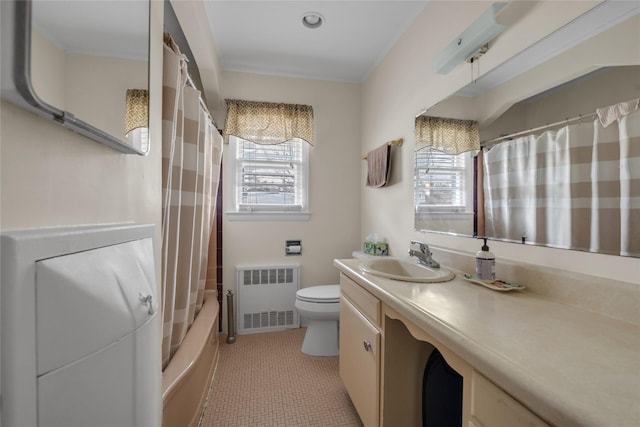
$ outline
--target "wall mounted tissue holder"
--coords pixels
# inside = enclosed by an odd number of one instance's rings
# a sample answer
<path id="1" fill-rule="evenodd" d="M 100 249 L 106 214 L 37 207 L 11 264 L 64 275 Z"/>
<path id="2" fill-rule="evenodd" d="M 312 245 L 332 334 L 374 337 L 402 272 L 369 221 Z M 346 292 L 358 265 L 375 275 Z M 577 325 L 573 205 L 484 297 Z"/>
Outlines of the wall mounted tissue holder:
<path id="1" fill-rule="evenodd" d="M 285 255 L 301 255 L 302 249 L 301 244 L 301 240 L 287 240 L 285 244 Z"/>

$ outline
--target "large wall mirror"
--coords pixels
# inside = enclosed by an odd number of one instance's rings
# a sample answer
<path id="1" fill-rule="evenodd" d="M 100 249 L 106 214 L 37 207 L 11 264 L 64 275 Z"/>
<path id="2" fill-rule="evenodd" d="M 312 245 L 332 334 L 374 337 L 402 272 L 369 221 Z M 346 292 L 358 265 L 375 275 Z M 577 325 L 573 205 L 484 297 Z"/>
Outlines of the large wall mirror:
<path id="1" fill-rule="evenodd" d="M 434 213 L 424 206 L 424 192 L 419 189 L 429 174 L 437 176 L 438 162 L 423 150 L 416 151 L 415 229 L 466 236 L 486 236 L 491 239 L 627 256 L 640 257 L 640 110 L 620 120 L 613 120 L 605 127 L 595 111 L 606 107 L 631 108 L 640 94 L 640 7 L 629 2 L 604 2 L 604 8 L 609 3 L 627 3 L 630 8 L 617 14 L 607 29 L 603 24 L 596 35 L 587 34 L 580 43 L 570 46 L 562 53 L 511 76 L 499 68 L 427 110 L 423 115 L 478 121 L 483 150 L 479 158 L 472 152 L 450 158 L 444 165 L 449 187 L 460 189 L 456 210 Z M 513 62 L 504 65 L 514 68 Z"/>
<path id="2" fill-rule="evenodd" d="M 2 1 L 3 70 L 2 98 L 53 120 L 77 132 L 124 153 L 144 155 L 149 152 L 148 123 L 149 26 L 149 2 L 100 0 L 84 1 L 62 0 L 35 0 L 31 1 Z"/>

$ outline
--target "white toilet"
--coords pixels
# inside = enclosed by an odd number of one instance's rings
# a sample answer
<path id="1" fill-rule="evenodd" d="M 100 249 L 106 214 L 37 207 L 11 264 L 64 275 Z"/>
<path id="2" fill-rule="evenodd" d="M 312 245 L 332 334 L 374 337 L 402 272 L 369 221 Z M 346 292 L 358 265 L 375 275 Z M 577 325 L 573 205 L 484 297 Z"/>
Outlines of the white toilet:
<path id="1" fill-rule="evenodd" d="M 302 347 L 302 352 L 309 355 L 316 356 L 334 356 L 338 355 L 338 330 L 340 287 L 339 285 L 320 285 L 301 289 L 296 292 L 296 296 L 295 307 L 300 315 L 309 321 Z"/>

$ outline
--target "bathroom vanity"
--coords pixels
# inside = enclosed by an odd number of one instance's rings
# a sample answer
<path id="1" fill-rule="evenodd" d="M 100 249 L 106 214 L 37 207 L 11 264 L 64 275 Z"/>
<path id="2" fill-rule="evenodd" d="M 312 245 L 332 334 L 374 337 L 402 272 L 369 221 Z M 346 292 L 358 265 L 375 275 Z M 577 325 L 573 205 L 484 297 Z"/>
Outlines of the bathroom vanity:
<path id="1" fill-rule="evenodd" d="M 462 377 L 462 425 L 466 427 L 569 426 L 638 426 L 640 421 L 640 325 L 637 304 L 640 295 L 637 285 L 557 271 L 542 272 L 524 264 L 502 265 L 501 273 L 507 276 L 518 274 L 528 289 L 521 291 L 497 292 L 464 280 L 463 271 L 452 269 L 457 276 L 450 281 L 438 283 L 413 283 L 393 280 L 362 272 L 359 259 L 342 259 L 333 261 L 341 273 L 340 344 L 340 374 L 349 395 L 365 426 L 422 425 L 423 375 L 426 363 L 435 348 L 440 352 L 448 365 Z M 457 259 L 456 265 L 466 270 L 471 266 L 472 256 L 441 252 L 437 255 L 440 262 Z M 590 291 L 588 298 L 577 298 L 576 293 Z"/>

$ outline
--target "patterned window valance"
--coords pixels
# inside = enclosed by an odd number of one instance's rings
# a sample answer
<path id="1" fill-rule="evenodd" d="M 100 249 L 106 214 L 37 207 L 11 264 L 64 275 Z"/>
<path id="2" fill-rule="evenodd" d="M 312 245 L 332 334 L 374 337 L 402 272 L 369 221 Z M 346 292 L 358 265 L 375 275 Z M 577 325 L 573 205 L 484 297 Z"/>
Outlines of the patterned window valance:
<path id="1" fill-rule="evenodd" d="M 125 130 L 125 135 L 131 131 L 138 128 L 148 128 L 148 91 L 141 89 L 127 89 L 126 94 Z"/>
<path id="2" fill-rule="evenodd" d="M 305 105 L 261 102 L 227 99 L 227 115 L 224 130 L 224 135 L 231 135 L 259 144 L 279 144 L 299 137 L 313 146 L 313 107 Z"/>
<path id="3" fill-rule="evenodd" d="M 449 154 L 459 154 L 468 151 L 480 149 L 480 141 L 477 121 L 424 116 L 418 116 L 415 120 L 416 151 L 425 148 L 430 147 Z"/>

